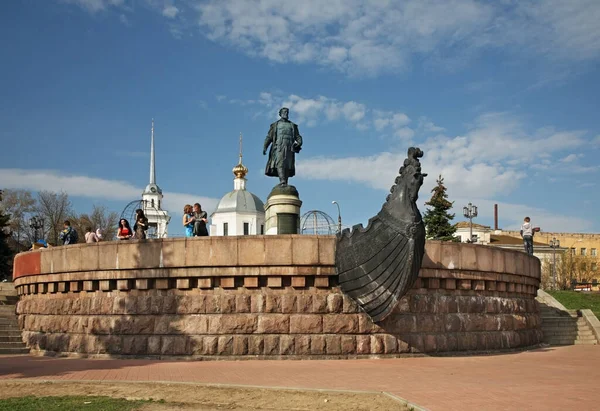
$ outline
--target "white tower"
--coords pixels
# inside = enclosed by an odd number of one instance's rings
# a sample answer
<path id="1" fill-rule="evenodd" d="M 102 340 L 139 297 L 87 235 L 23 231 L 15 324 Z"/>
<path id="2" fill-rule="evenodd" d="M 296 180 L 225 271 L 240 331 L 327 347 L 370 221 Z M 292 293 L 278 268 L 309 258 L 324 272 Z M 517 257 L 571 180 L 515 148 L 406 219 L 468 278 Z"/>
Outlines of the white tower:
<path id="1" fill-rule="evenodd" d="M 152 118 L 151 137 L 150 173 L 150 179 L 149 183 L 142 194 L 143 206 L 143 210 L 149 222 L 149 226 L 155 228 L 157 238 L 161 238 L 166 237 L 168 232 L 167 228 L 170 218 L 167 211 L 162 209 L 162 202 L 163 196 L 162 191 L 156 183 L 155 162 L 154 135 L 154 121 Z"/>
<path id="2" fill-rule="evenodd" d="M 240 144 L 239 161 L 232 171 L 234 175 L 234 190 L 223 196 L 218 205 L 215 212 L 211 216 L 210 236 L 251 235 L 264 234 L 265 215 L 264 204 L 257 196 L 246 190 L 246 185 L 247 181 L 245 177 L 248 173 L 248 168 L 242 164 L 242 134 L 240 133 L 239 146 Z"/>

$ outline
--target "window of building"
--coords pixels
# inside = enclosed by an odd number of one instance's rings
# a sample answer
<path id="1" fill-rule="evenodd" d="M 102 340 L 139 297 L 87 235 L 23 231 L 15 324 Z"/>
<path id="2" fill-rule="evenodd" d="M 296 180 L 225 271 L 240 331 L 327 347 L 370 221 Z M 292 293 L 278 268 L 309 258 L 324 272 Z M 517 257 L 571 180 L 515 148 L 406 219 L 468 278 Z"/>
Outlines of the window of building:
<path id="1" fill-rule="evenodd" d="M 576 249 L 574 248 L 569 249 L 571 250 L 571 255 L 574 255 L 572 256 L 576 255 Z"/>
<path id="2" fill-rule="evenodd" d="M 580 266 L 580 270 L 585 273 L 587 270 L 587 264 L 584 262 L 582 262 Z"/>
<path id="3" fill-rule="evenodd" d="M 158 201 L 158 209 L 162 208 L 161 207 L 161 203 L 159 199 Z"/>
<path id="4" fill-rule="evenodd" d="M 154 208 L 154 199 L 151 199 L 151 207 Z"/>
<path id="5" fill-rule="evenodd" d="M 226 222 L 224 223 L 223 224 L 223 234 L 224 236 L 228 236 L 228 223 Z"/>
<path id="6" fill-rule="evenodd" d="M 586 256 L 587 254 L 587 249 L 585 248 L 581 248 L 580 254 L 583 256 Z"/>
<path id="7" fill-rule="evenodd" d="M 591 269 L 592 271 L 596 271 L 597 269 L 597 263 L 593 262 L 595 263 L 591 263 Z"/>
<path id="8" fill-rule="evenodd" d="M 261 225 L 260 228 L 260 235 L 264 235 L 264 225 Z"/>
<path id="9" fill-rule="evenodd" d="M 244 224 L 243 222 L 243 235 L 249 235 L 249 223 L 245 222 Z"/>
<path id="10" fill-rule="evenodd" d="M 597 256 L 597 249 L 595 248 L 591 248 L 591 256 L 595 256 L 593 257 Z"/>

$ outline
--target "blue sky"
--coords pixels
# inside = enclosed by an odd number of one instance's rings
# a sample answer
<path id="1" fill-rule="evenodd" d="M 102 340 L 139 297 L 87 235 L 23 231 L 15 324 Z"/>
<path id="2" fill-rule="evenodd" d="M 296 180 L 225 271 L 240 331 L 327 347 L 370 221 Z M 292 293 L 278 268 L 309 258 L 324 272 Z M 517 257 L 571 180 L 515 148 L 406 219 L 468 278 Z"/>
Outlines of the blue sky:
<path id="1" fill-rule="evenodd" d="M 424 149 L 423 171 L 429 174 L 420 193 L 419 206 L 422 212 L 438 173 L 443 175 L 460 222 L 462 206 L 471 201 L 479 206 L 478 223 L 492 225 L 493 204 L 498 202 L 501 228 L 517 228 L 526 214 L 545 231 L 598 232 L 600 128 L 598 97 L 600 90 L 600 1 L 585 1 L 402 1 L 314 0 L 292 1 L 176 0 L 23 0 L 5 3 L 0 14 L 0 148 L 0 188 L 67 190 L 77 211 L 84 212 L 101 203 L 120 213 L 128 202 L 137 198 L 148 181 L 150 121 L 155 118 L 157 181 L 165 193 L 164 205 L 175 217 L 168 230 L 175 235 L 182 232 L 179 221 L 183 204 L 200 200 L 209 212 L 233 186 L 231 169 L 237 162 L 239 132 L 244 134 L 244 163 L 250 170 L 247 188 L 265 200 L 276 179 L 264 176 L 263 140 L 280 107 L 286 105 L 304 138 L 304 148 L 297 158 L 297 176 L 290 181 L 299 189 L 304 211 L 318 209 L 338 218 L 332 199 L 340 203 L 344 225 L 363 223 L 379 210 L 410 145 Z"/>

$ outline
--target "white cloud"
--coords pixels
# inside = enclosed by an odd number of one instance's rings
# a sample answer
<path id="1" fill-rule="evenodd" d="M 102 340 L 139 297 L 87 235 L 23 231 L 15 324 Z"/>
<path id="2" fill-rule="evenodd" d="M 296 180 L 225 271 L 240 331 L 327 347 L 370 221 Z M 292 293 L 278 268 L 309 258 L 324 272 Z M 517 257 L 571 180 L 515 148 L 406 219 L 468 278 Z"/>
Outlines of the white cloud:
<path id="1" fill-rule="evenodd" d="M 409 140 L 413 138 L 415 134 L 415 133 L 412 129 L 407 127 L 404 127 L 398 130 L 393 134 L 397 137 L 403 140 Z"/>
<path id="2" fill-rule="evenodd" d="M 122 6 L 126 0 L 60 0 L 63 2 L 77 5 L 86 10 L 92 13 L 104 10 L 110 6 Z"/>
<path id="3" fill-rule="evenodd" d="M 570 163 L 575 161 L 582 156 L 577 154 L 572 153 L 561 159 L 560 160 L 561 162 L 566 163 Z"/>
<path id="4" fill-rule="evenodd" d="M 492 204 L 489 208 L 493 208 L 493 198 L 509 194 L 522 183 L 523 179 L 536 170 L 553 170 L 560 174 L 597 171 L 598 166 L 577 166 L 569 162 L 571 156 L 563 157 L 568 160 L 561 169 L 553 159 L 565 151 L 580 148 L 585 145 L 584 131 L 560 131 L 547 127 L 529 131 L 516 116 L 505 113 L 488 113 L 477 118 L 465 134 L 452 137 L 439 134 L 419 144 L 425 153 L 422 163 L 424 172 L 429 173 L 421 192 L 429 192 L 435 184 L 435 176 L 442 174 L 453 199 L 468 201 L 476 200 L 483 204 Z M 298 160 L 298 175 L 308 179 L 357 182 L 376 189 L 389 190 L 407 153 L 403 152 L 384 152 L 362 157 L 333 158 L 324 156 Z M 568 226 L 586 229 L 587 220 L 554 215 L 542 209 L 535 209 L 528 214 L 536 212 L 545 224 L 563 228 Z M 532 208 L 513 204 L 507 206 L 510 211 L 515 224 L 523 218 L 522 214 Z M 399 137 L 411 138 L 413 130 L 406 127 L 396 132 Z M 375 120 L 376 128 L 378 119 L 391 118 L 377 116 Z M 579 158 L 580 154 L 574 154 L 575 158 Z"/>
<path id="5" fill-rule="evenodd" d="M 233 0 L 215 0 L 179 2 L 177 8 L 172 0 L 141 0 L 137 3 L 123 0 L 55 0 L 64 3 L 74 4 L 92 13 L 100 12 L 114 6 L 134 12 L 133 4 L 141 4 L 171 20 L 180 16 L 186 21 L 196 21 L 209 39 L 231 46 L 246 54 L 279 63 L 313 63 L 350 75 L 376 75 L 382 73 L 397 73 L 410 69 L 413 60 L 423 61 L 425 65 L 452 70 L 466 66 L 469 60 L 488 50 L 501 51 L 507 56 L 527 59 L 544 57 L 555 70 L 545 73 L 541 85 L 556 77 L 556 73 L 570 73 L 580 62 L 597 60 L 600 56 L 600 26 L 597 22 L 600 11 L 600 3 L 596 0 L 548 0 L 541 2 L 533 0 L 488 2 L 481 0 L 408 0 L 402 1 L 374 0 L 304 0 L 291 7 L 286 1 L 266 0 L 245 1 Z M 178 26 L 170 31 L 180 38 L 190 28 L 185 25 Z M 472 88 L 479 89 L 483 83 L 473 83 Z"/>
<path id="6" fill-rule="evenodd" d="M 566 2 L 561 0 L 505 2 L 489 2 L 470 0 L 409 0 L 400 2 L 388 1 L 332 0 L 325 2 L 318 0 L 305 0 L 292 9 L 285 1 L 259 0 L 252 2 L 240 2 L 236 0 L 209 0 L 198 5 L 200 23 L 208 38 L 233 46 L 249 55 L 263 57 L 278 63 L 302 63 L 311 62 L 350 74 L 377 74 L 383 72 L 395 73 L 409 68 L 414 56 L 454 65 L 481 50 L 502 48 L 510 54 L 539 55 L 568 62 L 596 59 L 600 56 L 600 27 L 597 23 L 600 4 L 597 0 Z M 449 54 L 460 58 L 450 59 L 442 57 Z"/>
<path id="7" fill-rule="evenodd" d="M 426 117 L 425 116 L 421 116 L 418 121 L 418 125 L 420 130 L 427 133 L 437 133 L 442 132 L 446 130 L 444 127 L 441 127 L 436 125 L 430 120 Z"/>
<path id="8" fill-rule="evenodd" d="M 98 199 L 114 200 L 126 202 L 141 198 L 142 188 L 136 187 L 126 182 L 115 180 L 110 180 L 78 175 L 68 175 L 52 170 L 0 169 L 0 188 L 23 189 L 37 191 L 45 190 L 56 191 L 64 191 L 74 197 L 84 197 Z M 218 199 L 199 196 L 194 194 L 182 193 L 164 192 L 164 208 L 173 213 L 180 214 L 183 207 L 186 203 L 200 202 L 207 212 L 213 211 L 218 203 Z"/>
<path id="9" fill-rule="evenodd" d="M 165 5 L 165 6 L 162 11 L 162 15 L 168 18 L 172 18 L 171 19 L 176 17 L 179 11 L 179 9 L 173 5 Z"/>

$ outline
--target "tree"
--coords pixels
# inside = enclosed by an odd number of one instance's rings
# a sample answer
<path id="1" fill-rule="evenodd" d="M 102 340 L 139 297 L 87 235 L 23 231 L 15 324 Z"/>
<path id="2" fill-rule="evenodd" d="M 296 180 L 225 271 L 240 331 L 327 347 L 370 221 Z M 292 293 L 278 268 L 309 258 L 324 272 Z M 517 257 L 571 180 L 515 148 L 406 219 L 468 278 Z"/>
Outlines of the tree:
<path id="1" fill-rule="evenodd" d="M 28 244 L 35 240 L 33 237 L 33 233 L 28 225 L 28 221 L 32 214 L 36 209 L 36 201 L 29 191 L 23 190 L 10 190 L 8 189 L 3 192 L 3 197 L 2 208 L 6 214 L 10 214 L 9 226 L 12 232 L 12 235 L 19 247 L 24 242 Z"/>
<path id="2" fill-rule="evenodd" d="M 7 240 L 10 237 L 9 224 L 10 215 L 6 214 L 0 208 L 0 278 L 10 278 L 11 274 L 12 266 L 12 260 L 14 256 L 14 252 L 10 247 Z M 0 203 L 2 203 L 2 198 L 3 194 L 0 190 Z"/>
<path id="3" fill-rule="evenodd" d="M 38 193 L 38 204 L 37 211 L 44 220 L 44 226 L 43 230 L 48 242 L 55 245 L 59 245 L 59 234 L 63 228 L 63 224 L 70 214 L 72 216 L 71 203 L 66 192 L 61 192 L 59 193 L 47 191 L 42 191 Z"/>
<path id="4" fill-rule="evenodd" d="M 427 209 L 423 218 L 426 229 L 426 238 L 445 241 L 450 241 L 454 240 L 454 236 L 456 229 L 454 225 L 449 222 L 453 219 L 455 215 L 448 212 L 452 207 L 454 203 L 447 200 L 446 188 L 443 183 L 443 177 L 440 175 L 437 181 L 437 185 L 432 190 L 432 198 L 424 205 L 431 207 Z"/>
<path id="5" fill-rule="evenodd" d="M 94 205 L 91 214 L 81 214 L 79 215 L 72 213 L 69 218 L 72 226 L 78 231 L 81 243 L 84 241 L 83 237 L 86 231 L 86 228 L 89 227 L 94 231 L 99 228 L 102 231 L 103 239 L 108 241 L 112 240 L 116 236 L 118 220 L 118 213 L 108 211 L 107 207 L 103 206 Z"/>
<path id="6" fill-rule="evenodd" d="M 589 256 L 575 255 L 568 251 L 556 252 L 556 287 L 559 289 L 570 289 L 572 280 L 579 282 L 591 280 L 598 277 L 597 267 L 593 265 L 597 261 Z M 551 288 L 553 284 L 553 277 L 554 273 L 552 267 L 554 257 L 550 256 L 542 261 L 542 272 L 541 287 L 544 289 Z"/>

